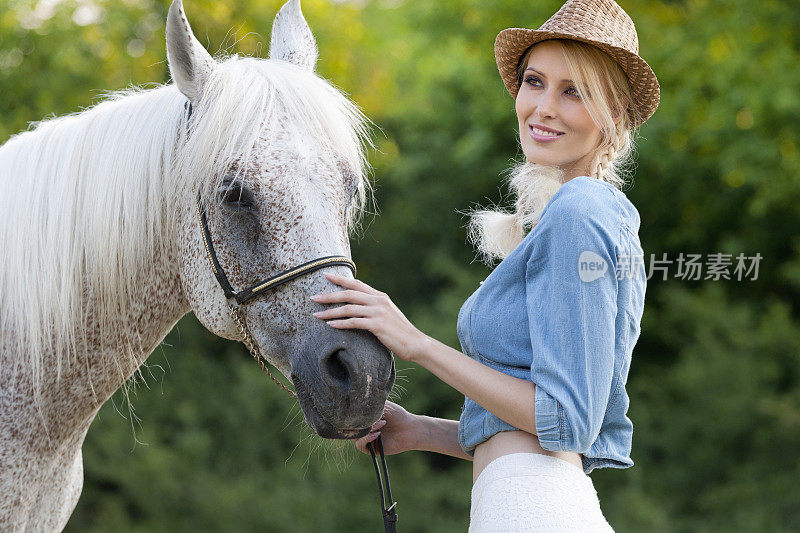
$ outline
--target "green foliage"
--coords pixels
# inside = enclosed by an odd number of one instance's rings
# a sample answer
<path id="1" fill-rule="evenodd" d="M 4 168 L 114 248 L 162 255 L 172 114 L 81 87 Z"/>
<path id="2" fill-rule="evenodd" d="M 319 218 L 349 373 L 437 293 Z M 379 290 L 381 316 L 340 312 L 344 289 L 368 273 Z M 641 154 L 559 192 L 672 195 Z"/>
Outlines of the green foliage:
<path id="1" fill-rule="evenodd" d="M 780 0 L 628 0 L 621 3 L 637 24 L 642 54 L 658 75 L 662 92 L 660 109 L 642 128 L 633 188 L 626 191 L 642 215 L 641 237 L 646 257 L 687 253 L 762 254 L 758 280 L 696 281 L 650 278 L 640 338 L 628 382 L 634 428 L 633 469 L 597 469 L 592 475 L 604 512 L 617 531 L 797 531 L 800 527 L 797 450 L 800 446 L 800 178 L 800 70 L 800 7 Z M 477 205 L 508 204 L 509 194 L 501 174 L 519 154 L 513 103 L 497 75 L 492 49 L 495 34 L 506 26 L 536 27 L 560 7 L 561 1 L 526 2 L 473 0 L 338 2 L 303 0 L 303 10 L 319 42 L 318 72 L 348 92 L 380 128 L 372 158 L 379 212 L 356 238 L 353 250 L 363 280 L 388 293 L 419 328 L 457 348 L 455 322 L 459 306 L 488 273 L 466 241 L 464 212 Z M 374 475 L 369 457 L 311 436 L 293 402 L 265 379 L 240 346 L 212 337 L 189 315 L 152 357 L 132 401 L 141 422 L 134 421 L 121 395 L 102 408 L 84 444 L 85 488 L 68 530 L 357 531 L 380 529 Z M 58 2 L 49 14 L 45 2 L 0 0 L 0 142 L 42 117 L 78 111 L 102 92 L 130 85 L 167 81 L 163 34 L 168 2 L 149 0 L 114 2 Z M 406 453 L 388 460 L 403 531 L 464 531 L 468 520 L 471 473 L 467 462 L 423 453 Z M 281 2 L 187 0 L 186 7 L 195 32 L 211 51 L 267 54 L 271 21 Z M 425 370 L 399 362 L 401 403 L 414 412 L 457 419 L 463 398 Z"/>

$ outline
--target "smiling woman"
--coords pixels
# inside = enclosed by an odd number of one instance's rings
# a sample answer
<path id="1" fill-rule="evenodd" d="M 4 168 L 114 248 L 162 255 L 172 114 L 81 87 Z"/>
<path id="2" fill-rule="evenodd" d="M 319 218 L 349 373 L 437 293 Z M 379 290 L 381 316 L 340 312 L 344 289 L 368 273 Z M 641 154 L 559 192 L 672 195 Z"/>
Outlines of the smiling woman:
<path id="1" fill-rule="evenodd" d="M 642 258 L 638 211 L 617 186 L 622 184 L 617 165 L 630 154 L 630 132 L 653 113 L 658 103 L 658 81 L 639 55 L 634 23 L 613 0 L 570 0 L 538 30 L 507 28 L 496 37 L 495 56 L 501 76 L 514 100 L 525 162 L 514 169 L 511 182 L 518 195 L 515 213 L 480 211 L 473 216 L 471 233 L 486 256 L 503 260 L 461 307 L 457 327 L 463 353 L 429 337 L 413 326 L 387 295 L 359 281 L 328 274 L 328 279 L 347 290 L 312 296 L 316 302 L 345 304 L 313 315 L 335 328 L 368 329 L 399 358 L 420 364 L 466 396 L 460 421 L 417 416 L 388 401 L 383 417 L 370 434 L 355 443 L 363 453 L 367 444 L 382 434 L 388 454 L 413 449 L 434 451 L 474 461 L 469 531 L 611 531 L 588 473 L 597 468 L 634 466 L 630 456 L 633 423 L 626 416 L 629 401 L 625 386 L 633 349 L 639 335 L 646 283 L 643 269 L 629 269 Z M 587 276 L 581 270 L 587 256 L 602 275 Z"/>
<path id="2" fill-rule="evenodd" d="M 635 124 L 640 123 L 642 114 L 648 112 L 639 105 L 633 105 L 635 97 L 627 76 L 618 63 L 604 51 L 584 42 L 560 37 L 553 37 L 528 46 L 517 63 L 498 62 L 507 87 L 514 97 L 521 145 L 526 160 L 511 169 L 510 184 L 517 195 L 516 210 L 512 214 L 496 211 L 476 210 L 470 222 L 470 236 L 487 262 L 503 258 L 520 243 L 525 233 L 537 223 L 546 204 L 562 184 L 579 175 L 588 175 L 620 189 L 625 185 L 626 170 L 634 147 Z M 515 42 L 531 30 L 511 29 L 497 37 L 501 54 L 506 42 L 518 49 L 521 45 Z"/>

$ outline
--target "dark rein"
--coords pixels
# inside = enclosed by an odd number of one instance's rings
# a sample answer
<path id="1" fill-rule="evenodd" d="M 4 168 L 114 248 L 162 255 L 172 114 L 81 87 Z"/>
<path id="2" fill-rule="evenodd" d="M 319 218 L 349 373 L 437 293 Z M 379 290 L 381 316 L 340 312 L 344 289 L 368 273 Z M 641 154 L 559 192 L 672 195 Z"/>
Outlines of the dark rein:
<path id="1" fill-rule="evenodd" d="M 295 399 L 297 395 L 289 389 L 270 372 L 266 358 L 262 356 L 249 331 L 241 306 L 249 302 L 258 296 L 278 286 L 316 270 L 330 266 L 347 266 L 356 277 L 356 266 L 350 258 L 345 256 L 325 256 L 307 262 L 273 276 L 240 291 L 235 291 L 216 256 L 205 212 L 202 206 L 200 192 L 197 193 L 196 206 L 201 227 L 205 250 L 212 270 L 225 295 L 231 317 L 236 323 L 244 343 L 255 360 L 271 379 Z M 397 502 L 393 502 L 389 481 L 389 477 L 381 437 L 366 444 L 371 455 L 378 483 L 380 505 L 386 533 L 395 533 L 398 517 L 396 511 Z M 189 119 L 192 113 L 191 101 L 186 103 L 187 119 L 186 134 L 189 135 Z M 377 446 L 381 461 L 381 468 L 379 469 L 374 446 Z"/>

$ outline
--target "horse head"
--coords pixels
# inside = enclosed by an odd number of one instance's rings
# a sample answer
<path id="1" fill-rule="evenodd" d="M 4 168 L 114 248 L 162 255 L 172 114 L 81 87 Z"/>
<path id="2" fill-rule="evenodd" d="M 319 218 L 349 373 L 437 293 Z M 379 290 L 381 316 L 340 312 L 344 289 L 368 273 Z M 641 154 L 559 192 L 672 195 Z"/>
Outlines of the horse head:
<path id="1" fill-rule="evenodd" d="M 349 233 L 368 192 L 364 151 L 366 119 L 344 95 L 316 74 L 317 44 L 296 0 L 288 1 L 274 18 L 269 59 L 233 57 L 216 61 L 195 38 L 179 0 L 170 7 L 166 29 L 168 63 L 174 83 L 190 104 L 173 170 L 183 183 L 192 183 L 199 195 L 201 208 L 187 195 L 177 220 L 182 288 L 197 318 L 214 334 L 237 341 L 243 338 L 229 311 L 228 303 L 211 267 L 198 215 L 200 209 L 205 213 L 212 245 L 220 265 L 237 291 L 313 259 L 329 255 L 350 256 Z M 350 276 L 352 271 L 342 266 L 331 266 L 296 278 L 243 304 L 242 310 L 254 341 L 261 353 L 293 383 L 307 424 L 319 435 L 329 438 L 356 438 L 364 435 L 380 416 L 395 377 L 393 358 L 369 331 L 336 329 L 311 315 L 325 307 L 310 300 L 312 294 L 342 289 L 324 278 L 327 270 Z"/>

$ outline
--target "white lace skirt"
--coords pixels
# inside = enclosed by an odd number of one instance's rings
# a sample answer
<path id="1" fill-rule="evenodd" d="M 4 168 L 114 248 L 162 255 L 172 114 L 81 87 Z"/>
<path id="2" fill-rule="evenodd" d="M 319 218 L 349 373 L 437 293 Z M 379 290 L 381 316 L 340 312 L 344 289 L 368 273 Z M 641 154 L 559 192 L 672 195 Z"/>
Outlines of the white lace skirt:
<path id="1" fill-rule="evenodd" d="M 469 533 L 556 532 L 614 532 L 602 513 L 597 493 L 589 476 L 581 469 L 565 460 L 538 453 L 515 453 L 502 456 L 490 462 L 481 473 L 472 488 Z"/>

